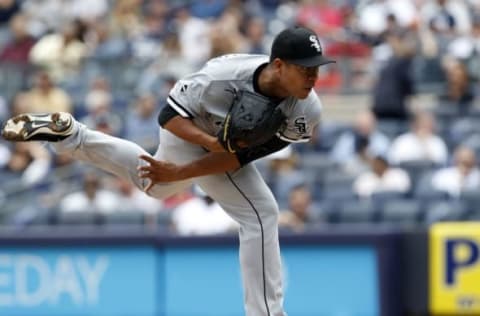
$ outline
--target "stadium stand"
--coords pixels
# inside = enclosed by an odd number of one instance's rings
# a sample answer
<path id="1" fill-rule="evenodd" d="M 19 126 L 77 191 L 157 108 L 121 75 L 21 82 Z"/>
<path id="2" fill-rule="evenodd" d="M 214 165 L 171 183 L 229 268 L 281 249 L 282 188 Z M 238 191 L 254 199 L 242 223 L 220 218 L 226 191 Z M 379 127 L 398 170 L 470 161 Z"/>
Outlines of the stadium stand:
<path id="1" fill-rule="evenodd" d="M 10 8 L 0 8 L 0 123 L 16 112 L 43 110 L 64 94 L 71 112 L 79 119 L 102 131 L 122 137 L 140 139 L 142 134 L 130 132 L 140 126 L 153 125 L 171 87 L 177 78 L 197 68 L 209 58 L 226 53 L 267 53 L 273 36 L 286 26 L 301 24 L 312 28 L 320 34 L 325 51 L 338 61 L 337 65 L 322 68 L 316 89 L 320 97 L 339 98 L 352 96 L 342 109 L 343 119 L 337 119 L 341 111 L 325 102 L 323 120 L 310 143 L 292 146 L 292 155 L 297 158 L 286 176 L 270 169 L 266 179 L 281 205 L 286 205 L 289 189 L 299 183 L 302 176 L 311 190 L 313 202 L 326 217 L 319 216 L 318 222 L 342 223 L 389 223 L 395 225 L 425 225 L 444 220 L 476 220 L 480 218 L 480 184 L 453 196 L 434 188 L 431 183 L 434 172 L 454 165 L 454 152 L 460 146 L 467 146 L 480 155 L 480 120 L 478 48 L 480 21 L 480 8 L 471 1 L 459 1 L 457 11 L 447 11 L 453 22 L 444 29 L 436 24 L 439 12 L 433 1 L 404 1 L 414 9 L 408 12 L 400 12 L 394 1 L 379 2 L 378 7 L 369 1 L 322 1 L 332 15 L 323 16 L 320 6 L 311 5 L 309 1 L 225 0 L 206 6 L 200 1 L 149 0 L 137 1 L 98 0 L 88 7 L 80 0 L 55 1 L 15 0 Z M 87 167 L 66 158 L 54 158 L 49 147 L 41 147 L 50 154 L 41 154 L 42 149 L 20 148 L 0 140 L 0 224 L 24 227 L 39 225 L 151 225 L 168 230 L 171 224 L 172 200 L 159 206 L 155 215 L 121 209 L 108 215 L 91 212 L 64 213 L 57 208 L 63 197 L 80 189 Z M 369 152 L 368 140 L 352 133 L 356 150 L 348 162 L 332 159 L 331 153 L 343 136 L 355 130 L 355 116 L 367 107 L 376 113 L 376 129 L 390 141 L 410 130 L 409 120 L 418 110 L 427 111 L 433 115 L 437 135 L 446 143 L 448 151 L 446 162 L 410 161 L 391 165 L 407 172 L 412 185 L 407 193 L 382 192 L 373 194 L 370 198 L 361 198 L 353 191 L 353 183 L 360 170 L 370 170 L 369 162 L 377 153 Z M 375 100 L 384 93 L 405 98 L 405 104 L 383 102 L 381 106 L 407 106 L 393 111 L 375 112 Z M 142 116 L 136 106 L 152 96 L 155 109 Z M 101 189 L 120 194 L 114 180 L 105 175 Z M 143 143 L 147 150 L 154 151 L 157 134 Z M 378 17 L 377 23 L 365 23 L 372 12 Z M 429 96 L 430 103 L 423 103 L 421 96 Z M 61 52 L 60 41 L 68 43 Z M 361 106 L 354 100 L 368 100 Z M 43 100 L 33 108 L 33 100 Z"/>

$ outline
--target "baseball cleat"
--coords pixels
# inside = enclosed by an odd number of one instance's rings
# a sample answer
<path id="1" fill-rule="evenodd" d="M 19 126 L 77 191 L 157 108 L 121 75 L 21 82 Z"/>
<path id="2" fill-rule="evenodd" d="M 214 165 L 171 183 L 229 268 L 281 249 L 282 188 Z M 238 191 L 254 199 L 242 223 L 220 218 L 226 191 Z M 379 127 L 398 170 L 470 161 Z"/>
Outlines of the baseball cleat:
<path id="1" fill-rule="evenodd" d="M 69 113 L 61 112 L 49 114 L 34 114 L 30 113 L 18 115 L 8 120 L 3 127 L 1 134 L 6 140 L 13 141 L 45 141 L 56 142 L 64 139 L 72 134 L 73 118 Z"/>

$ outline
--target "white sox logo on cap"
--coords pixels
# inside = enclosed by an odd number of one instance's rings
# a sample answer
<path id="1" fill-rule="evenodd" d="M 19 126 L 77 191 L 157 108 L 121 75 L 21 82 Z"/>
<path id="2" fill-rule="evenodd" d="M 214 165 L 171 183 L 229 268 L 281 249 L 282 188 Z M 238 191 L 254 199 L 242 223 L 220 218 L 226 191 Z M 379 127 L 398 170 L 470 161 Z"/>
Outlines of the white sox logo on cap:
<path id="1" fill-rule="evenodd" d="M 318 38 L 314 35 L 310 35 L 309 40 L 312 42 L 311 47 L 314 47 L 317 51 L 321 53 L 321 48 Z"/>
<path id="2" fill-rule="evenodd" d="M 273 60 L 278 58 L 288 62 L 306 67 L 316 67 L 335 62 L 335 61 L 325 57 L 322 52 L 322 47 L 319 39 L 316 33 L 308 28 L 300 27 L 295 27 L 286 29 L 279 33 L 274 40 L 272 46 L 270 59 Z"/>

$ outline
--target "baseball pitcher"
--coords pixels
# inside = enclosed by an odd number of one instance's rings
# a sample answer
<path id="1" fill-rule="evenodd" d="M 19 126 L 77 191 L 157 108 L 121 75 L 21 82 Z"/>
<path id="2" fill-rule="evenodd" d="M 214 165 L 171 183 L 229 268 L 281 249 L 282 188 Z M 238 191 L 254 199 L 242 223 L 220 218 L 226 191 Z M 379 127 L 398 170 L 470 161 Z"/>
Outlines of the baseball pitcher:
<path id="1" fill-rule="evenodd" d="M 245 312 L 247 316 L 284 316 L 281 265 L 277 227 L 278 207 L 274 197 L 257 170 L 251 162 L 283 148 L 291 143 L 308 142 L 314 127 L 320 120 L 321 104 L 313 88 L 318 75 L 318 66 L 333 62 L 323 56 L 319 40 L 314 32 L 305 28 L 289 28 L 277 35 L 272 45 L 270 56 L 239 54 L 222 56 L 211 60 L 200 70 L 179 80 L 168 95 L 167 104 L 158 117 L 161 141 L 157 152 L 153 157 L 136 144 L 89 129 L 77 121 L 69 113 L 22 114 L 8 120 L 2 131 L 3 137 L 11 141 L 51 141 L 58 153 L 68 153 L 79 159 L 127 179 L 151 196 L 162 199 L 184 189 L 195 182 L 210 196 L 218 202 L 227 213 L 239 223 L 240 259 L 244 291 Z"/>

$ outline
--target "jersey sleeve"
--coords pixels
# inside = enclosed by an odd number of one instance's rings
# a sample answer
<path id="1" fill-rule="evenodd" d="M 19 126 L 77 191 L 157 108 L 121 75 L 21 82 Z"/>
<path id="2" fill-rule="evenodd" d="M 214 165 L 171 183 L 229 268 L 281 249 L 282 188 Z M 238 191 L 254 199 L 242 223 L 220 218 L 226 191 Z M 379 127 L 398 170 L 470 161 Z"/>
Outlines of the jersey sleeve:
<path id="1" fill-rule="evenodd" d="M 299 100 L 287 118 L 287 124 L 277 132 L 277 137 L 289 143 L 295 143 L 308 142 L 310 139 L 315 126 L 320 122 L 322 106 L 320 100 L 314 91 L 312 91 L 307 98 L 303 100 Z"/>
<path id="2" fill-rule="evenodd" d="M 172 89 L 171 89 L 167 98 L 167 104 L 181 116 L 184 118 L 194 119 L 201 111 L 201 97 L 205 88 L 210 82 L 205 74 L 197 73 L 183 79 L 178 80 Z"/>
<path id="3" fill-rule="evenodd" d="M 246 148 L 237 152 L 236 156 L 242 167 L 243 166 L 250 162 L 266 156 L 270 154 L 278 151 L 284 148 L 290 144 L 282 140 L 275 136 L 274 136 L 264 144 L 249 148 Z"/>

